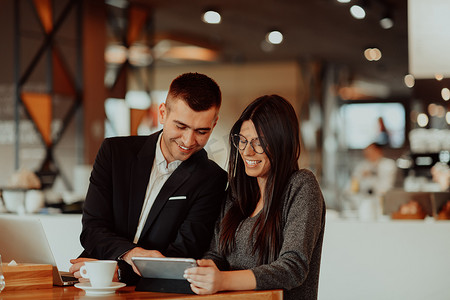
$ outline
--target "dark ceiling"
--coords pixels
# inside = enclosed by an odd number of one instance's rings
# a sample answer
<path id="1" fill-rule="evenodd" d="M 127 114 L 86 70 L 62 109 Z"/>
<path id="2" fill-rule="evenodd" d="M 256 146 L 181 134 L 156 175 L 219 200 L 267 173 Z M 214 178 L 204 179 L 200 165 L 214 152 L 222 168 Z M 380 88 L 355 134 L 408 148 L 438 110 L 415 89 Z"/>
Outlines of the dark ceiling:
<path id="1" fill-rule="evenodd" d="M 407 97 L 410 92 L 403 82 L 403 78 L 408 72 L 407 5 L 407 0 L 376 0 L 366 1 L 368 6 L 366 19 L 358 20 L 352 17 L 349 10 L 354 0 L 346 4 L 340 3 L 334 0 L 244 0 L 209 1 L 203 0 L 177 1 L 172 0 L 133 0 L 134 3 L 150 6 L 154 12 L 154 25 L 156 32 L 167 32 L 200 40 L 220 50 L 222 61 L 235 63 L 246 62 L 265 62 L 295 60 L 302 61 L 313 59 L 324 63 L 347 67 L 356 78 L 387 84 L 390 88 L 392 97 Z M 280 30 L 285 38 L 282 44 L 274 46 L 272 51 L 263 51 L 261 45 L 267 31 L 273 28 Z M 215 7 L 222 14 L 222 22 L 216 25 L 202 23 L 201 13 L 208 7 Z M 378 47 L 382 52 L 382 59 L 376 62 L 368 62 L 363 55 L 363 50 L 368 47 Z M 387 8 L 393 16 L 395 24 L 391 29 L 382 29 L 378 21 Z"/>

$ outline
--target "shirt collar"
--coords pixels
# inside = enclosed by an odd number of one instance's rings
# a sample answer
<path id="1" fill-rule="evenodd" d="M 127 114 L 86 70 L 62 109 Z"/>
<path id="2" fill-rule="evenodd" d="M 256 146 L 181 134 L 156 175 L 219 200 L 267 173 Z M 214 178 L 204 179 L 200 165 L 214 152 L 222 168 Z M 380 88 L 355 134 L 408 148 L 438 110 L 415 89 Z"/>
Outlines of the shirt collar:
<path id="1" fill-rule="evenodd" d="M 158 169 L 161 173 L 171 173 L 183 162 L 180 160 L 176 160 L 168 164 L 162 153 L 161 146 L 161 140 L 163 133 L 161 133 L 158 138 L 157 145 L 156 143 L 155 162 Z"/>

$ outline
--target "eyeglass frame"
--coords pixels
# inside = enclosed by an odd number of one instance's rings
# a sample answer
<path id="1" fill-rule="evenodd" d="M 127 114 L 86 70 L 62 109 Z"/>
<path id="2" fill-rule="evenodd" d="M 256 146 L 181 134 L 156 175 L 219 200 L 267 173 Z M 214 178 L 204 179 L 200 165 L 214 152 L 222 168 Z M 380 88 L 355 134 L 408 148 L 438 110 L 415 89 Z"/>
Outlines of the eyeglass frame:
<path id="1" fill-rule="evenodd" d="M 264 149 L 261 144 L 261 148 L 263 149 L 262 152 L 260 152 L 256 151 L 254 146 L 253 143 L 256 140 L 261 140 L 258 138 L 251 139 L 249 142 L 247 138 L 240 134 L 233 134 L 232 137 L 232 143 L 238 150 L 245 151 L 246 148 L 249 143 L 255 153 L 260 154 L 261 154 L 265 153 Z M 235 137 L 239 137 L 240 140 L 241 138 L 245 139 L 245 145 L 243 149 L 242 149 L 237 145 L 235 143 Z"/>

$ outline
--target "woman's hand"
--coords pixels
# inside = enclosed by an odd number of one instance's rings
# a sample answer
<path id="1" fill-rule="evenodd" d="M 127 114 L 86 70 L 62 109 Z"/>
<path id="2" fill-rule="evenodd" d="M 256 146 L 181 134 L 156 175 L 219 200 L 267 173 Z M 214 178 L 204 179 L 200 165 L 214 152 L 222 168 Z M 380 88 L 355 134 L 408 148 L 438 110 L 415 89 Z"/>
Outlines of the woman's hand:
<path id="1" fill-rule="evenodd" d="M 198 267 L 190 268 L 185 271 L 184 276 L 188 281 L 193 292 L 200 295 L 205 294 L 212 294 L 222 290 L 223 277 L 221 272 L 212 260 L 207 260 L 203 259 L 201 260 L 197 260 Z"/>

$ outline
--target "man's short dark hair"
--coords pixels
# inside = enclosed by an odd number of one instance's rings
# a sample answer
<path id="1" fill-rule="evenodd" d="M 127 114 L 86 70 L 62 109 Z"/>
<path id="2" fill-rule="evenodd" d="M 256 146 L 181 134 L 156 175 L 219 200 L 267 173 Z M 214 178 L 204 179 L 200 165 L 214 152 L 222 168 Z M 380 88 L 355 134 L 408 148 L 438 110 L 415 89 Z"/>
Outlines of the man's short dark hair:
<path id="1" fill-rule="evenodd" d="M 169 95 L 173 98 L 180 98 L 184 100 L 193 111 L 204 111 L 209 109 L 212 107 L 220 108 L 221 104 L 221 92 L 219 87 L 215 81 L 206 75 L 198 73 L 184 73 L 173 80 L 169 89 Z"/>

